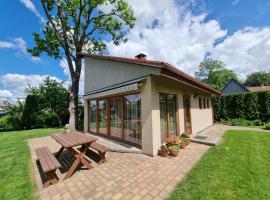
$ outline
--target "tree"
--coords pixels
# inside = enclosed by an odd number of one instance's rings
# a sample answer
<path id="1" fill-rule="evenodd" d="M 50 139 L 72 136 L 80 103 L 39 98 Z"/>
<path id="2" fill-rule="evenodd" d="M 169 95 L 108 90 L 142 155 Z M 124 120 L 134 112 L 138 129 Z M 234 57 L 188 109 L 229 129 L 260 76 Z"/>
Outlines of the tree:
<path id="1" fill-rule="evenodd" d="M 44 82 L 40 84 L 39 87 L 34 87 L 28 86 L 28 88 L 26 88 L 26 92 L 29 94 L 35 95 L 37 97 L 38 101 L 38 109 L 39 111 L 50 110 L 56 113 L 61 120 L 62 125 L 64 125 L 68 123 L 68 119 L 69 115 L 68 116 L 69 96 L 69 92 L 67 88 L 65 86 L 63 81 L 61 82 L 51 79 L 48 77 L 42 81 Z"/>
<path id="2" fill-rule="evenodd" d="M 195 73 L 195 77 L 205 83 L 218 90 L 222 90 L 222 89 L 227 82 L 232 78 L 233 78 L 237 79 L 237 75 L 231 70 L 226 69 L 226 67 L 224 63 L 222 61 L 210 59 L 207 59 L 200 63 L 200 64 L 197 71 Z"/>
<path id="3" fill-rule="evenodd" d="M 125 0 L 41 0 L 42 7 L 48 20 L 44 27 L 42 36 L 37 33 L 33 33 L 36 46 L 27 50 L 34 56 L 38 56 L 43 52 L 48 53 L 46 54 L 57 59 L 65 57 L 69 68 L 71 79 L 70 108 L 70 126 L 75 130 L 78 119 L 78 101 L 79 81 L 81 73 L 82 63 L 80 55 L 78 53 L 82 52 L 93 53 L 102 53 L 105 51 L 106 47 L 105 39 L 111 39 L 116 46 L 121 42 L 127 41 L 126 32 L 134 26 L 135 20 L 134 13 L 132 9 Z"/>
<path id="4" fill-rule="evenodd" d="M 28 95 L 26 98 L 24 107 L 22 115 L 22 121 L 23 127 L 27 129 L 32 128 L 36 125 L 36 121 L 38 110 L 38 101 L 36 96 L 34 95 Z"/>
<path id="5" fill-rule="evenodd" d="M 247 78 L 245 82 L 245 85 L 255 87 L 253 86 L 269 85 L 270 85 L 270 72 L 266 73 L 268 72 L 256 72 L 252 73 L 248 75 L 247 74 Z"/>

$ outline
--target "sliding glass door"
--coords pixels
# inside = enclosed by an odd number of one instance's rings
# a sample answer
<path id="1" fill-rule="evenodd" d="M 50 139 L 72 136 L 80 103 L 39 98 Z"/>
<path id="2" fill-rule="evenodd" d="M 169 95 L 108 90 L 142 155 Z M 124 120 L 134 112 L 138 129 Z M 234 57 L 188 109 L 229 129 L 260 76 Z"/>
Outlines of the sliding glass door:
<path id="1" fill-rule="evenodd" d="M 124 111 L 125 109 L 124 116 L 124 140 L 128 142 L 140 145 L 141 143 L 141 99 L 139 94 L 132 94 L 134 95 L 130 95 L 124 96 Z"/>
<path id="2" fill-rule="evenodd" d="M 163 141 L 168 137 L 171 135 L 177 135 L 177 112 L 176 99 L 176 95 L 170 94 L 160 93 L 159 100 L 160 98 L 160 123 L 161 127 L 160 128 L 161 132 L 162 140 Z"/>
<path id="3" fill-rule="evenodd" d="M 103 134 L 101 135 L 106 135 L 107 133 L 107 120 L 106 105 L 106 101 L 105 99 L 103 100 L 99 100 L 98 103 L 98 120 L 99 118 L 98 125 L 98 133 Z"/>
<path id="4" fill-rule="evenodd" d="M 116 138 L 122 138 L 122 117 L 121 113 L 122 111 L 121 104 L 121 99 L 119 98 L 112 98 L 114 99 L 110 99 L 110 136 Z"/>
<path id="5" fill-rule="evenodd" d="M 132 94 L 128 95 L 125 95 L 103 99 L 89 101 L 89 131 L 96 133 L 101 134 L 107 137 L 110 137 L 117 140 L 135 145 L 141 147 L 142 139 L 141 114 L 141 98 L 140 94 Z"/>

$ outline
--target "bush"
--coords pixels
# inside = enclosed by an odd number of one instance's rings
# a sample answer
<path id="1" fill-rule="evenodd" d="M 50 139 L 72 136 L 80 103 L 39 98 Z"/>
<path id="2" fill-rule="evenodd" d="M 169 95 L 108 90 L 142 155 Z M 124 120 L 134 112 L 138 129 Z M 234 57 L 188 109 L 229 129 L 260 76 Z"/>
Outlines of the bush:
<path id="1" fill-rule="evenodd" d="M 267 124 L 266 122 L 265 128 L 268 130 L 270 130 L 270 122 L 268 122 Z"/>
<path id="2" fill-rule="evenodd" d="M 6 116 L 0 117 L 0 131 L 7 131 L 20 130 L 22 128 L 22 124 L 20 118 L 15 116 L 7 115 Z"/>
<path id="3" fill-rule="evenodd" d="M 25 105 L 23 110 L 22 119 L 23 127 L 27 129 L 29 129 L 35 127 L 36 127 L 36 121 L 37 117 L 38 105 L 37 97 L 34 95 L 28 95 L 26 98 Z"/>
<path id="4" fill-rule="evenodd" d="M 215 120 L 218 121 L 224 120 L 239 119 L 239 118 L 249 120 L 254 120 L 259 119 L 264 122 L 270 121 L 270 91 L 265 92 L 243 93 L 237 94 L 225 95 L 221 97 L 212 97 L 212 103 L 214 108 L 215 114 Z"/>
<path id="5" fill-rule="evenodd" d="M 237 118 L 239 119 L 232 119 L 227 121 L 227 124 L 233 126 L 259 126 L 263 125 L 262 121 L 258 119 L 256 120 L 249 120 L 241 119 Z"/>
<path id="6" fill-rule="evenodd" d="M 42 112 L 42 114 L 38 115 L 37 118 L 36 128 L 41 127 L 59 127 L 60 125 L 60 121 L 58 116 L 55 112 L 49 111 L 45 111 L 47 112 Z"/>

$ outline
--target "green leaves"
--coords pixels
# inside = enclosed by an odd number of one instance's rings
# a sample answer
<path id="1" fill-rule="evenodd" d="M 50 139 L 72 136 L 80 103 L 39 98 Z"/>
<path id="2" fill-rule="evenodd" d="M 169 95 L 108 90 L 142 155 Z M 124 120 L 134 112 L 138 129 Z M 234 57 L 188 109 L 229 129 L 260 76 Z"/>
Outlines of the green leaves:
<path id="1" fill-rule="evenodd" d="M 199 80 L 200 80 L 208 84 L 212 87 L 218 90 L 222 90 L 222 89 L 227 82 L 232 78 L 233 78 L 237 79 L 237 75 L 231 70 L 226 69 L 226 67 L 224 63 L 222 61 L 210 59 L 206 59 L 199 65 L 198 69 L 195 73 L 195 77 Z"/>
<path id="2" fill-rule="evenodd" d="M 42 34 L 35 33 L 33 34 L 36 46 L 28 50 L 32 55 L 37 56 L 44 52 L 48 55 L 55 58 L 60 58 L 62 57 L 61 53 L 64 53 L 66 57 L 70 57 L 75 61 L 76 53 L 83 51 L 94 53 L 103 53 L 106 48 L 104 37 L 112 40 L 117 46 L 120 42 L 124 42 L 127 40 L 126 33 L 128 29 L 134 27 L 135 21 L 134 12 L 127 2 L 123 0 L 58 0 L 60 1 L 52 0 L 41 0 L 41 2 L 48 20 L 47 24 L 44 26 Z"/>

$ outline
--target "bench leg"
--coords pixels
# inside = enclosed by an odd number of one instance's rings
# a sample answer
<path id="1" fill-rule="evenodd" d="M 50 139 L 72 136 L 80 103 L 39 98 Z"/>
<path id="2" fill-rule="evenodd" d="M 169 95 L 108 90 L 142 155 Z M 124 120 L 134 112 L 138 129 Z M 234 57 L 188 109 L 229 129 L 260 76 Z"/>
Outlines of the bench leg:
<path id="1" fill-rule="evenodd" d="M 44 188 L 48 187 L 49 186 L 57 183 L 59 179 L 58 178 L 56 174 L 55 175 L 55 171 L 56 170 L 45 173 L 47 180 L 44 182 L 43 187 Z"/>
<path id="2" fill-rule="evenodd" d="M 100 158 L 99 162 L 98 163 L 98 164 L 105 163 L 107 161 L 105 156 L 106 152 L 104 153 L 99 152 Z"/>

